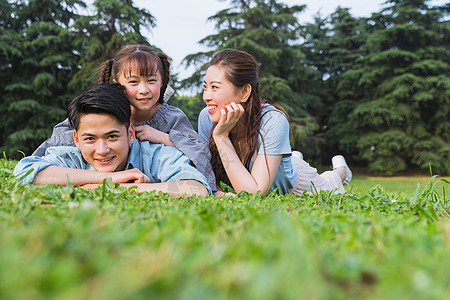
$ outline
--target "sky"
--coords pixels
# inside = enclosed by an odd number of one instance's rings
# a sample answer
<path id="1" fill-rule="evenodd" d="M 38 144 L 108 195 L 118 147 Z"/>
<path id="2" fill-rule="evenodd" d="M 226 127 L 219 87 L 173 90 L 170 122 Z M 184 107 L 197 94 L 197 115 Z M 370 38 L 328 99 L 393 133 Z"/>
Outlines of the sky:
<path id="1" fill-rule="evenodd" d="M 150 32 L 144 31 L 141 32 L 148 38 L 149 43 L 158 47 L 172 59 L 173 72 L 179 73 L 179 79 L 184 79 L 188 77 L 193 73 L 193 69 L 188 69 L 180 63 L 187 55 L 209 50 L 198 43 L 202 39 L 210 35 L 215 33 L 213 22 L 207 21 L 207 18 L 215 14 L 220 10 L 231 7 L 229 0 L 225 1 L 211 0 L 165 0 L 159 1 L 139 0 L 135 0 L 134 3 L 138 7 L 147 9 L 156 19 L 156 26 Z M 350 13 L 355 17 L 366 17 L 371 15 L 371 13 L 380 11 L 384 5 L 385 0 L 279 0 L 289 6 L 306 4 L 306 9 L 299 16 L 299 23 L 305 24 L 313 21 L 313 16 L 320 12 L 323 17 L 327 16 L 334 12 L 338 6 L 350 8 Z M 439 2 L 445 2 L 445 0 L 433 0 L 429 3 L 435 4 Z"/>
<path id="2" fill-rule="evenodd" d="M 213 22 L 206 19 L 221 10 L 230 7 L 230 1 L 206 0 L 167 0 L 159 1 L 135 0 L 134 3 L 138 7 L 147 9 L 156 19 L 156 26 L 150 32 L 146 31 L 142 31 L 150 43 L 158 47 L 172 59 L 173 72 L 179 73 L 180 80 L 192 75 L 193 70 L 186 70 L 186 66 L 180 65 L 183 58 L 190 54 L 202 51 L 210 50 L 199 44 L 199 41 L 207 36 L 215 33 Z M 323 16 L 327 16 L 333 12 L 338 6 L 351 8 L 350 12 L 354 17 L 368 16 L 373 12 L 378 11 L 384 1 L 378 0 L 283 0 L 279 2 L 291 5 L 305 4 L 307 6 L 304 12 L 298 16 L 301 24 L 312 22 L 314 16 L 319 10 Z"/>

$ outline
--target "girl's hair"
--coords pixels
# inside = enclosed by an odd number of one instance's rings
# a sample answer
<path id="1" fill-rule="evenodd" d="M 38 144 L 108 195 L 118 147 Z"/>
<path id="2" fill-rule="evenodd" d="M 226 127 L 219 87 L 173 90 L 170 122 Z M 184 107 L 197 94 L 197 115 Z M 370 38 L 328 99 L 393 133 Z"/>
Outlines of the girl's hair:
<path id="1" fill-rule="evenodd" d="M 241 88 L 249 84 L 252 88 L 251 93 L 247 101 L 242 104 L 245 110 L 245 112 L 240 121 L 245 125 L 238 128 L 244 128 L 244 132 L 237 132 L 237 126 L 230 133 L 230 138 L 238 156 L 248 171 L 250 171 L 250 163 L 257 147 L 257 134 L 261 135 L 259 131 L 262 115 L 262 101 L 260 97 L 260 92 L 258 72 L 258 65 L 254 58 L 246 52 L 233 49 L 224 49 L 214 54 L 208 66 L 218 66 L 224 71 L 226 79 L 232 83 L 237 88 Z M 216 146 L 211 133 L 209 141 L 209 146 L 211 153 L 211 164 L 216 177 L 217 182 L 221 181 L 230 185 L 230 182 L 225 171 Z M 243 143 L 247 147 L 240 148 L 238 143 Z"/>
<path id="2" fill-rule="evenodd" d="M 170 77 L 170 64 L 168 56 L 161 52 L 156 53 L 150 46 L 136 44 L 138 45 L 129 45 L 121 49 L 114 58 L 106 61 L 102 66 L 102 67 L 98 83 L 108 83 L 113 79 L 117 81 L 120 75 L 130 76 L 133 71 L 137 71 L 137 75 L 144 76 L 148 76 L 157 72 L 158 70 L 162 78 L 162 85 L 160 91 L 160 96 L 157 103 L 163 104 L 163 99 Z"/>

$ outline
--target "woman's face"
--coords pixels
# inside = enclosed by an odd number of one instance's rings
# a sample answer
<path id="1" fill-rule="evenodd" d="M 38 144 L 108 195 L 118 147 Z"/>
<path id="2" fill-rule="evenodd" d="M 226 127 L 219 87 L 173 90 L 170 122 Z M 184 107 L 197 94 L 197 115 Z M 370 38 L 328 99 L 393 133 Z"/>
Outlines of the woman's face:
<path id="1" fill-rule="evenodd" d="M 220 110 L 225 108 L 226 105 L 232 102 L 239 104 L 242 102 L 240 95 L 240 89 L 236 88 L 231 82 L 226 79 L 224 69 L 216 65 L 208 67 L 206 74 L 204 82 L 204 86 L 203 99 L 207 106 L 210 116 L 210 120 L 215 123 L 218 123 L 221 115 Z"/>
<path id="2" fill-rule="evenodd" d="M 152 74 L 144 76 L 139 76 L 137 72 L 132 72 L 128 75 L 121 74 L 119 78 L 118 82 L 125 87 L 127 96 L 129 100 L 131 105 L 137 110 L 143 111 L 152 109 L 157 102 L 160 96 L 160 91 L 162 84 L 162 78 L 159 72 Z"/>

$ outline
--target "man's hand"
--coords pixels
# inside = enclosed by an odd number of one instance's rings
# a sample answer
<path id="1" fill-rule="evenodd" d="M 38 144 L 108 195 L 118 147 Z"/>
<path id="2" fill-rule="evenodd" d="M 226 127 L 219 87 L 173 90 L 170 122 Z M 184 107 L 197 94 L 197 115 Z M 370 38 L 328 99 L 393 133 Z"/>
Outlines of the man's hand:
<path id="1" fill-rule="evenodd" d="M 148 176 L 143 173 L 139 170 L 139 169 L 135 168 L 133 169 L 115 172 L 112 172 L 110 177 L 112 178 L 112 182 L 117 183 L 149 183 L 151 182 Z"/>

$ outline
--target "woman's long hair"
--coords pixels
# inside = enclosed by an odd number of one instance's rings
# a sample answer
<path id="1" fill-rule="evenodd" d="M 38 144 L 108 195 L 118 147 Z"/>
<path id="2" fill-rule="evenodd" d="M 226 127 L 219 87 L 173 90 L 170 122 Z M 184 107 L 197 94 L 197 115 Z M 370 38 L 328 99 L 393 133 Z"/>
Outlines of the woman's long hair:
<path id="1" fill-rule="evenodd" d="M 162 85 L 160 91 L 160 96 L 157 103 L 163 104 L 163 99 L 170 77 L 170 64 L 168 56 L 161 52 L 156 53 L 150 46 L 136 44 L 138 45 L 129 45 L 123 48 L 115 55 L 114 59 L 109 59 L 102 65 L 98 83 L 109 83 L 113 79 L 117 81 L 120 75 L 131 75 L 132 71 L 137 71 L 139 76 L 148 76 L 159 71 L 162 77 Z"/>
<path id="2" fill-rule="evenodd" d="M 226 49 L 215 53 L 210 61 L 209 66 L 219 66 L 225 73 L 225 78 L 229 81 L 237 88 L 241 88 L 249 84 L 252 88 L 251 93 L 247 101 L 242 103 L 245 110 L 245 114 L 241 117 L 239 126 L 235 126 L 230 133 L 230 139 L 239 158 L 247 170 L 250 170 L 250 163 L 253 156 L 257 149 L 257 135 L 260 135 L 259 129 L 262 116 L 262 101 L 260 97 L 260 92 L 257 62 L 251 55 L 243 51 L 232 49 Z M 209 147 L 211 154 L 211 164 L 218 183 L 221 181 L 229 185 L 231 185 L 218 152 L 217 148 L 211 133 L 209 141 Z M 238 144 L 243 144 L 247 146 L 242 148 Z M 242 133 L 237 131 L 243 129 Z"/>

